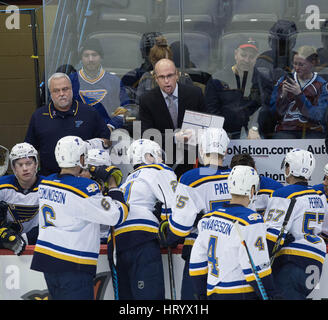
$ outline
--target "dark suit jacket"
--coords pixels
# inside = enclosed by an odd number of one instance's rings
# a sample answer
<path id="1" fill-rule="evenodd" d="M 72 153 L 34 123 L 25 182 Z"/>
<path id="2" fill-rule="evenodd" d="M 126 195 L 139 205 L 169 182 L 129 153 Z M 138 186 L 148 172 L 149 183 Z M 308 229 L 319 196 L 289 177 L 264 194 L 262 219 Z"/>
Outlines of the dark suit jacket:
<path id="1" fill-rule="evenodd" d="M 140 96 L 139 111 L 139 115 L 141 123 L 141 128 L 142 134 L 148 129 L 153 128 L 159 130 L 162 136 L 162 147 L 165 151 L 165 129 L 174 129 L 173 123 L 165 100 L 159 87 L 157 87 Z M 190 110 L 204 112 L 205 106 L 204 97 L 200 88 L 195 86 L 186 85 L 179 83 L 178 86 L 178 128 L 181 128 L 184 116 L 185 110 Z M 176 173 L 180 175 L 180 170 L 185 171 L 188 167 L 180 168 Z M 175 159 L 175 153 L 173 156 L 173 163 Z M 185 154 L 185 164 L 187 159 Z"/>
<path id="2" fill-rule="evenodd" d="M 147 92 L 140 97 L 139 111 L 139 115 L 141 123 L 142 133 L 149 128 L 155 128 L 164 134 L 165 129 L 174 129 L 173 123 L 165 100 L 159 87 L 157 87 Z M 185 111 L 186 109 L 197 111 L 204 112 L 205 108 L 204 98 L 201 89 L 195 86 L 186 85 L 179 83 L 178 86 L 178 127 L 181 128 Z"/>

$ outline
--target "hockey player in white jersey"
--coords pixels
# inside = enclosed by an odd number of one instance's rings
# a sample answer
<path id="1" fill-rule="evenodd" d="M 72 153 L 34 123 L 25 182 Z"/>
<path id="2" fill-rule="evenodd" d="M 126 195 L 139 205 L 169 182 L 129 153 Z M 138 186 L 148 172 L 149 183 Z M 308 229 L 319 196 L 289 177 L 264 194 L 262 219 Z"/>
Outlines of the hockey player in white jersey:
<path id="1" fill-rule="evenodd" d="M 115 179 L 107 171 L 98 171 L 97 175 L 102 178 L 107 175 L 109 183 L 109 196 L 103 196 L 98 183 L 90 179 L 78 176 L 84 166 L 84 156 L 86 152 L 86 143 L 78 137 L 72 136 L 66 136 L 58 141 L 55 150 L 56 161 L 61 169 L 60 173 L 51 175 L 44 179 L 39 186 L 39 203 L 40 207 L 39 220 L 39 234 L 32 261 L 31 269 L 43 272 L 52 299 L 72 299 L 77 300 L 94 299 L 93 280 L 96 270 L 100 246 L 100 224 L 114 225 L 119 224 L 127 218 L 128 208 L 125 204 L 122 193 L 117 187 Z"/>
<path id="2" fill-rule="evenodd" d="M 81 176 L 92 179 L 92 176 L 89 170 L 92 166 L 95 167 L 104 166 L 109 167 L 112 163 L 110 158 L 109 151 L 104 149 L 88 149 L 87 152 L 85 159 L 85 163 L 86 169 L 84 169 L 80 175 Z M 106 244 L 108 235 L 109 227 L 108 225 L 101 225 L 100 228 L 100 236 L 101 242 L 102 244 Z"/>
<path id="3" fill-rule="evenodd" d="M 322 192 L 326 197 L 328 203 L 328 164 L 326 164 L 323 171 L 324 173 L 323 182 L 320 184 L 314 185 L 313 188 L 319 192 Z M 325 217 L 322 227 L 322 232 L 320 235 L 324 240 L 326 243 L 327 245 L 328 241 L 328 214 L 326 214 Z"/>
<path id="4" fill-rule="evenodd" d="M 35 244 L 38 233 L 38 210 L 39 206 L 38 191 L 39 184 L 43 177 L 37 174 L 38 166 L 38 153 L 32 145 L 24 142 L 16 144 L 10 151 L 9 158 L 11 168 L 14 174 L 4 176 L 0 178 L 0 199 L 1 203 L 0 208 L 0 247 L 6 248 L 11 250 L 15 253 L 19 255 L 23 252 L 26 244 Z"/>
<path id="5" fill-rule="evenodd" d="M 154 207 L 157 201 L 169 204 L 173 202 L 174 198 L 174 193 L 177 183 L 177 179 L 173 170 L 169 167 L 162 163 L 164 159 L 162 150 L 156 142 L 146 139 L 140 139 L 133 142 L 127 151 L 134 168 L 121 187 L 124 193 L 125 200 L 129 207 L 129 214 L 126 221 L 116 226 L 114 231 L 109 238 L 111 242 L 115 239 L 117 258 L 117 262 L 116 266 L 118 277 L 119 299 L 126 300 L 161 300 L 165 299 L 165 292 L 162 259 L 160 251 L 160 245 L 157 236 L 158 232 L 159 220 L 153 213 Z"/>
<path id="6" fill-rule="evenodd" d="M 248 299 L 266 299 L 275 297 L 276 293 L 273 283 L 267 245 L 265 238 L 266 232 L 262 216 L 247 207 L 258 187 L 259 178 L 254 168 L 238 165 L 233 168 L 228 178 L 228 186 L 232 197 L 230 203 L 224 205 L 216 210 L 206 213 L 198 224 L 198 236 L 192 248 L 190 262 L 190 273 L 199 299 L 227 299 L 231 300 Z M 241 235 L 237 231 L 239 227 Z"/>
<path id="7" fill-rule="evenodd" d="M 228 188 L 227 179 L 231 170 L 222 164 L 230 141 L 227 134 L 223 128 L 206 128 L 203 132 L 199 140 L 199 147 L 200 159 L 203 163 L 203 167 L 192 169 L 183 174 L 179 180 L 176 193 L 176 201 L 172 206 L 172 214 L 169 219 L 169 230 L 166 236 L 169 244 L 173 243 L 179 237 L 185 238 L 182 254 L 185 263 L 182 282 L 181 295 L 181 300 L 191 300 L 195 298 L 191 281 L 189 274 L 189 263 L 191 248 L 197 236 L 197 222 L 204 212 L 211 211 L 224 203 L 229 201 L 231 197 Z M 166 231 L 161 224 L 161 230 Z"/>
<path id="8" fill-rule="evenodd" d="M 263 176 L 259 176 L 260 181 L 259 185 L 259 189 L 252 199 L 252 200 L 248 207 L 253 210 L 263 215 L 265 210 L 267 206 L 268 201 L 274 191 L 279 188 L 283 187 L 283 184 L 271 178 Z M 230 163 L 230 169 L 237 165 L 247 165 L 256 169 L 255 162 L 251 155 L 247 153 L 238 154 L 233 156 Z"/>
<path id="9" fill-rule="evenodd" d="M 267 229 L 267 238 L 276 287 L 281 290 L 285 299 L 306 299 L 315 286 L 312 282 L 307 280 L 310 272 L 308 267 L 316 273 L 314 278 L 319 279 L 322 271 L 322 265 L 325 259 L 326 251 L 326 246 L 323 240 L 319 235 L 321 233 L 323 220 L 327 210 L 327 204 L 326 197 L 321 192 L 317 192 L 308 182 L 315 167 L 315 159 L 312 153 L 308 151 L 300 149 L 294 149 L 288 153 L 284 159 L 281 167 L 284 172 L 288 185 L 275 191 L 269 200 L 267 208 L 264 215 Z"/>
<path id="10" fill-rule="evenodd" d="M 323 182 L 319 184 L 314 185 L 313 188 L 318 191 L 320 191 L 327 196 L 327 202 L 328 200 L 328 162 L 324 167 L 323 172 L 324 176 L 323 177 Z"/>

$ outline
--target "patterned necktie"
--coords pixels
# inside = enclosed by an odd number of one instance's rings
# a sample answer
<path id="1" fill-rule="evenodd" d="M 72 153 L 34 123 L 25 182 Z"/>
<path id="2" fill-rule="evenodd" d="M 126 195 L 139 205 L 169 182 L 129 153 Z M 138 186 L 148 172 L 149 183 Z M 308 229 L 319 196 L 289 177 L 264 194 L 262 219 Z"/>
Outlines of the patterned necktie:
<path id="1" fill-rule="evenodd" d="M 174 128 L 177 128 L 178 124 L 178 115 L 176 106 L 174 102 L 174 98 L 173 95 L 168 95 L 167 97 L 168 103 L 168 107 L 174 126 Z"/>

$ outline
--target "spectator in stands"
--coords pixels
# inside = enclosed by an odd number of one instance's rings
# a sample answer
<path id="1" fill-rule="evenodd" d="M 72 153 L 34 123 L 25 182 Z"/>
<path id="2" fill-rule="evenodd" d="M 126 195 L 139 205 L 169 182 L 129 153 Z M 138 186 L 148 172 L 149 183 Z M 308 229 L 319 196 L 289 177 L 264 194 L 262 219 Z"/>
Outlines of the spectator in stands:
<path id="1" fill-rule="evenodd" d="M 252 98 L 251 90 L 254 65 L 258 54 L 258 47 L 256 42 L 251 38 L 245 38 L 238 43 L 234 52 L 235 64 L 232 66 L 228 66 L 221 70 L 215 73 L 207 83 L 205 94 L 206 111 L 211 114 L 219 115 L 225 118 L 223 127 L 227 132 L 231 139 L 240 139 L 243 126 L 248 132 L 248 124 L 250 116 L 259 108 L 259 103 Z"/>
<path id="2" fill-rule="evenodd" d="M 160 60 L 165 58 L 173 61 L 173 54 L 171 49 L 167 42 L 167 38 L 160 36 L 155 39 L 155 45 L 150 49 L 149 58 L 150 61 L 153 66 Z M 139 105 L 139 100 L 142 94 L 154 88 L 158 85 L 155 79 L 154 70 L 144 73 L 139 82 L 137 90 L 137 94 L 136 101 Z M 188 74 L 183 74 L 179 71 L 179 82 L 186 84 L 193 85 L 192 81 Z"/>
<path id="3" fill-rule="evenodd" d="M 199 86 L 202 90 L 204 95 L 205 91 L 205 87 L 207 83 L 211 76 L 210 74 L 199 69 L 197 67 L 191 60 L 188 46 L 184 43 L 184 50 L 183 48 L 184 56 L 184 66 L 183 70 L 185 70 L 188 74 L 193 82 L 193 84 Z M 180 41 L 174 41 L 170 46 L 173 56 L 173 60 L 175 64 L 178 69 L 181 69 L 180 64 L 181 56 Z"/>
<path id="4" fill-rule="evenodd" d="M 294 22 L 286 20 L 279 20 L 270 28 L 268 41 L 271 49 L 259 55 L 256 61 L 254 69 L 253 84 L 254 97 L 258 100 L 261 106 L 258 117 L 259 132 L 262 137 L 267 138 L 271 138 L 273 133 L 276 120 L 270 112 L 270 101 L 274 85 L 276 84 L 277 80 L 287 72 L 291 72 L 292 66 L 293 49 L 296 43 L 297 29 L 296 25 Z"/>
<path id="5" fill-rule="evenodd" d="M 79 71 L 70 75 L 70 80 L 71 78 L 74 99 L 88 105 L 94 106 L 104 119 L 111 129 L 116 129 L 122 127 L 124 118 L 121 114 L 117 114 L 117 108 L 129 103 L 129 98 L 124 88 L 121 84 L 119 77 L 109 72 L 105 71 L 101 64 L 104 54 L 102 47 L 99 40 L 95 38 L 88 38 L 82 45 L 79 51 L 82 67 Z"/>
<path id="6" fill-rule="evenodd" d="M 317 49 L 317 51 L 319 58 L 319 64 L 316 69 L 317 72 L 318 70 L 319 75 L 323 77 L 327 82 L 328 80 L 328 19 L 322 24 L 321 29 L 321 37 L 322 47 Z"/>
<path id="7" fill-rule="evenodd" d="M 328 99 L 327 82 L 315 72 L 313 71 L 319 60 L 317 52 L 315 48 L 310 46 L 302 46 L 296 52 L 293 59 L 294 72 L 288 75 L 282 76 L 274 87 L 270 104 L 271 106 L 271 112 L 278 120 L 273 137 L 274 139 L 324 138 L 326 131 L 325 115 L 328 104 Z"/>
<path id="8" fill-rule="evenodd" d="M 123 85 L 127 91 L 133 104 L 136 100 L 136 94 L 137 88 L 139 84 L 140 79 L 145 72 L 149 72 L 153 70 L 153 65 L 150 61 L 149 56 L 150 50 L 155 44 L 155 38 L 163 35 L 159 32 L 145 32 L 142 36 L 140 42 L 140 49 L 142 57 L 144 60 L 140 67 L 138 67 L 130 71 L 122 77 L 121 81 Z"/>
<path id="9" fill-rule="evenodd" d="M 110 131 L 105 122 L 95 108 L 79 102 L 73 98 L 72 86 L 69 76 L 63 73 L 55 73 L 48 79 L 48 87 L 50 91 L 52 102 L 37 109 L 32 115 L 26 135 L 25 142 L 32 144 L 39 153 L 41 170 L 39 174 L 46 175 L 59 172 L 59 168 L 55 158 L 54 151 L 57 141 L 61 138 L 68 135 L 75 135 L 80 137 L 84 140 L 90 140 L 90 143 L 96 148 L 108 148 L 110 144 Z"/>

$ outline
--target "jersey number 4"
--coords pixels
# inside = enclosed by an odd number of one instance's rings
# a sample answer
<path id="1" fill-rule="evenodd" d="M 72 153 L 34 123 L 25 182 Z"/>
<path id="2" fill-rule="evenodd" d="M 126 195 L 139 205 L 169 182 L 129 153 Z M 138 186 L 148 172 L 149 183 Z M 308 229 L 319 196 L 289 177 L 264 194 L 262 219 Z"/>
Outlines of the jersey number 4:
<path id="1" fill-rule="evenodd" d="M 217 259 L 216 254 L 217 240 L 218 240 L 216 236 L 211 236 L 209 240 L 208 251 L 208 263 L 211 264 L 211 275 L 217 277 L 219 276 L 218 261 L 218 257 Z"/>

